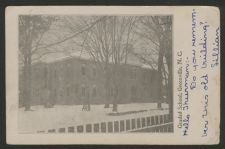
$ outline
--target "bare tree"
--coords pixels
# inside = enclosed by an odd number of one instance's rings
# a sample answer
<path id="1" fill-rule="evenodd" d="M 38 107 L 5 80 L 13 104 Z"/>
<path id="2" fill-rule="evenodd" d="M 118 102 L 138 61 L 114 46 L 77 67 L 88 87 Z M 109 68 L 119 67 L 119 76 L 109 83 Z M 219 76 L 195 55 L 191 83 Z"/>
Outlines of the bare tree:
<path id="1" fill-rule="evenodd" d="M 32 56 L 37 52 L 37 48 L 39 45 L 44 35 L 49 29 L 52 23 L 55 19 L 54 17 L 48 17 L 50 16 L 45 17 L 37 15 L 22 15 L 20 16 L 19 17 L 19 53 L 20 61 L 23 65 L 23 75 L 24 73 L 23 80 L 23 86 L 24 90 L 23 91 L 23 95 L 25 110 L 30 110 L 31 86 L 31 72 Z"/>
<path id="2" fill-rule="evenodd" d="M 110 29 L 110 21 L 109 17 L 99 17 L 95 16 L 97 17 L 84 17 L 80 18 L 76 17 L 65 17 L 66 27 L 69 29 L 73 32 L 78 28 L 82 28 L 80 27 L 85 26 L 91 22 L 98 20 L 102 20 L 98 22 L 94 25 L 94 26 L 80 35 L 80 39 L 74 39 L 73 42 L 77 45 L 83 48 L 82 49 L 82 50 L 86 50 L 87 53 L 93 58 L 97 65 L 103 73 L 105 80 L 105 86 L 104 84 L 105 90 L 105 99 L 110 99 L 109 98 L 109 87 L 110 79 L 111 75 L 109 70 L 110 58 L 112 54 L 112 48 L 111 50 L 112 41 L 111 37 L 109 33 Z M 106 108 L 110 107 L 109 106 L 109 102 L 110 101 L 106 100 L 105 107 Z"/>
<path id="3" fill-rule="evenodd" d="M 93 27 L 99 20 L 97 20 L 79 28 L 73 34 L 65 35 L 60 31 L 60 35 L 58 31 L 60 28 L 58 24 L 54 30 L 52 27 L 56 22 L 60 22 L 63 17 L 49 16 L 45 15 L 20 15 L 19 18 L 19 57 L 20 63 L 23 68 L 23 80 L 22 78 L 23 86 L 23 95 L 25 110 L 30 110 L 31 92 L 31 74 L 32 76 L 31 65 L 32 63 L 38 61 L 45 56 L 50 54 L 57 53 L 70 54 L 71 51 L 65 48 L 62 44 L 68 41 L 73 39 L 77 36 Z M 49 34 L 55 35 L 56 39 L 53 41 L 48 41 L 53 37 L 45 37 L 51 35 Z M 48 39 L 45 42 L 44 37 Z"/>
<path id="4" fill-rule="evenodd" d="M 147 17 L 140 17 L 138 26 L 137 24 L 136 27 L 136 31 L 137 35 L 143 39 L 147 40 L 151 46 L 142 54 L 138 53 L 136 53 L 137 56 L 154 69 L 158 70 L 158 79 L 159 85 L 157 90 L 158 92 L 159 101 L 158 104 L 158 108 L 161 108 L 161 103 L 164 99 L 163 98 L 163 86 L 167 86 L 167 100 L 170 106 L 170 114 L 172 114 L 172 67 L 172 20 L 171 16 L 149 16 Z M 154 55 L 158 58 L 156 59 L 155 57 L 151 57 Z"/>
<path id="5" fill-rule="evenodd" d="M 121 82 L 119 77 L 121 77 L 120 73 L 121 73 L 120 69 L 120 65 L 122 64 L 126 64 L 127 62 L 128 54 L 133 51 L 132 47 L 133 33 L 133 27 L 135 23 L 135 17 L 126 17 L 128 16 L 119 17 L 113 16 L 111 20 L 111 24 L 112 28 L 110 34 L 111 32 L 112 40 L 112 45 L 113 53 L 112 51 L 113 75 L 114 94 L 113 107 L 113 111 L 117 112 L 118 108 L 117 109 L 119 97 L 119 87 Z"/>
<path id="6" fill-rule="evenodd" d="M 95 16 L 90 17 L 83 17 L 79 19 L 75 18 L 73 22 L 71 16 L 67 21 L 68 26 L 72 31 L 81 26 L 84 26 L 90 22 L 93 22 L 93 20 L 102 20 L 98 22 L 90 29 L 82 34 L 80 35 L 81 39 L 79 43 L 79 39 L 73 41 L 87 51 L 94 60 L 96 64 L 102 71 L 104 75 L 105 81 L 105 108 L 109 108 L 109 102 L 110 86 L 113 86 L 113 93 L 114 97 L 113 102 L 113 111 L 117 111 L 118 95 L 118 79 L 119 65 L 127 63 L 127 58 L 131 47 L 130 44 L 132 40 L 132 29 L 135 21 L 134 17 L 128 17 L 106 16 L 101 16 L 99 17 Z M 113 65 L 113 69 L 111 71 L 109 65 Z M 113 79 L 113 84 L 109 82 Z"/>

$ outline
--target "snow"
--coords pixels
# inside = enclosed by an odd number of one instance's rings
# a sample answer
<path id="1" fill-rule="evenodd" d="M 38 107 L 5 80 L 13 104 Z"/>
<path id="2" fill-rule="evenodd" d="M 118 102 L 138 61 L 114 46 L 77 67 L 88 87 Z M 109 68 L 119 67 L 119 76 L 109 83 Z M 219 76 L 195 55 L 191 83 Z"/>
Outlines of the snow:
<path id="1" fill-rule="evenodd" d="M 168 105 L 164 103 L 162 104 L 163 110 L 157 110 L 157 103 L 133 103 L 129 104 L 122 104 L 118 105 L 118 113 L 132 111 L 148 110 L 144 112 L 139 112 L 135 113 L 116 116 L 106 115 L 112 112 L 112 108 L 104 108 L 104 105 L 91 105 L 91 111 L 82 111 L 82 105 L 55 105 L 54 108 L 45 108 L 42 106 L 32 106 L 32 111 L 24 111 L 24 107 L 19 109 L 18 122 L 18 127 L 19 133 L 35 133 L 39 131 L 51 129 L 57 129 L 63 127 L 76 126 L 90 123 L 109 122 L 109 121 L 122 120 L 140 117 L 157 115 L 162 114 L 168 114 Z"/>

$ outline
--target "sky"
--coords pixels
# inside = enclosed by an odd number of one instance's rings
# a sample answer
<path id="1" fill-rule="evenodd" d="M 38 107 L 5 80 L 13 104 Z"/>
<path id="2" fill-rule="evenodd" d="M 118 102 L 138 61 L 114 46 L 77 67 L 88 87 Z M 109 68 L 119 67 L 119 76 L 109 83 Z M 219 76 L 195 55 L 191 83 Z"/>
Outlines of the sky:
<path id="1" fill-rule="evenodd" d="M 78 23 L 82 17 L 80 16 L 60 16 L 58 20 L 52 24 L 50 30 L 45 33 L 41 41 L 42 46 L 43 46 L 60 41 L 70 36 L 79 31 L 76 26 L 80 24 Z M 38 54 L 44 53 L 47 51 L 45 50 L 52 51 L 58 51 L 57 53 L 53 53 L 45 55 L 46 56 L 41 57 L 41 59 L 37 61 L 32 61 L 35 62 L 35 63 L 39 61 L 44 62 L 52 62 L 66 57 L 77 56 L 75 57 L 80 56 L 83 58 L 87 59 L 91 59 L 91 56 L 81 47 L 74 42 L 80 43 L 84 42 L 81 40 L 80 36 L 78 36 L 74 38 L 61 43 L 50 47 L 47 48 L 49 49 L 42 49 L 38 51 Z M 158 47 L 156 47 L 150 42 L 145 39 L 141 38 L 135 34 L 134 37 L 134 41 L 132 42 L 133 48 L 133 52 L 138 53 L 142 53 L 147 49 L 148 52 L 150 48 L 154 50 Z M 137 64 L 141 65 L 142 62 L 137 58 L 135 58 L 131 53 L 128 58 L 129 62 L 130 63 Z M 156 55 L 152 57 L 156 60 L 157 58 L 157 53 Z M 34 60 L 37 56 L 38 57 L 35 53 L 33 56 Z M 85 16 L 85 19 L 87 19 L 91 16 Z M 66 53 L 62 51 L 67 51 Z"/>

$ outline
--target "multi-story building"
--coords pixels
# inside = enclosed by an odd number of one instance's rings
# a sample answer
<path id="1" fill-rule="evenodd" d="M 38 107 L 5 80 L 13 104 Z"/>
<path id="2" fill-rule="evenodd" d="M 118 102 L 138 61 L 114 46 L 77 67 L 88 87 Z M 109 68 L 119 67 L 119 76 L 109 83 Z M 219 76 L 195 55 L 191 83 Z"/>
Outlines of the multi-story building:
<path id="1" fill-rule="evenodd" d="M 113 86 L 113 77 L 109 77 L 109 95 L 107 100 L 105 94 L 105 89 L 106 91 L 104 73 L 101 69 L 93 60 L 76 57 L 70 57 L 57 60 L 50 62 L 42 62 L 36 63 L 32 65 L 31 90 L 32 91 L 31 98 L 31 105 L 35 105 L 44 104 L 48 102 L 55 104 L 82 104 L 87 92 L 90 96 L 90 104 L 104 104 L 108 100 L 109 103 L 112 103 L 114 97 L 113 96 L 114 89 Z M 119 80 L 118 93 L 118 103 L 145 102 L 154 102 L 158 99 L 157 96 L 157 72 L 148 68 L 145 68 L 140 65 L 131 64 L 127 63 L 118 66 L 118 76 Z M 20 83 L 20 106 L 23 102 L 23 87 Z M 109 70 L 113 71 L 113 64 L 109 64 Z M 24 75 L 20 74 L 20 82 L 22 81 Z M 109 73 L 113 75 L 113 72 Z"/>

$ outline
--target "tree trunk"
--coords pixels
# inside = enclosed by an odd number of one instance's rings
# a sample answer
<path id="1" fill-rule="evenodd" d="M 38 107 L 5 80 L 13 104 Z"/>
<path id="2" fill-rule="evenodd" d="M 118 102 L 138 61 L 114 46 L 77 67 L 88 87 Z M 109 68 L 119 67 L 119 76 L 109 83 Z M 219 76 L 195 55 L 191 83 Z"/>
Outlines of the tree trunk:
<path id="1" fill-rule="evenodd" d="M 169 110 L 170 120 L 173 121 L 173 97 L 172 93 L 173 95 L 172 82 L 172 57 L 169 53 L 167 56 L 166 54 L 166 59 L 168 67 L 168 82 L 167 95 L 167 99 L 169 106 Z"/>
<path id="2" fill-rule="evenodd" d="M 56 99 L 55 93 L 56 95 L 55 87 L 53 81 L 53 76 L 54 74 L 49 71 L 47 81 L 48 79 L 48 88 L 50 93 L 49 94 L 49 98 L 47 98 L 47 99 L 49 103 L 49 107 L 47 108 L 53 108 L 55 103 L 55 97 Z M 67 77 L 70 78 L 72 77 Z"/>
<path id="3" fill-rule="evenodd" d="M 110 76 L 109 71 L 107 65 L 105 69 L 105 75 L 104 73 L 105 77 L 105 104 L 104 108 L 109 108 L 110 103 L 108 102 L 110 102 L 109 99 L 109 92 L 110 80 Z"/>
<path id="4" fill-rule="evenodd" d="M 118 76 L 118 71 L 117 66 L 113 66 L 115 67 L 114 72 L 113 78 L 114 78 L 113 82 L 114 86 L 113 95 L 113 109 L 112 110 L 113 112 L 117 112 L 118 110 L 118 105 L 119 91 L 119 87 L 118 83 L 119 83 L 118 77 L 117 74 Z"/>
<path id="5" fill-rule="evenodd" d="M 163 41 L 160 41 L 159 51 L 158 60 L 158 86 L 157 91 L 158 89 L 158 99 L 159 97 L 157 107 L 159 109 L 163 108 L 162 107 L 162 73 L 163 57 L 163 45 L 162 47 Z"/>
<path id="6" fill-rule="evenodd" d="M 24 77 L 25 84 L 24 82 L 25 86 L 24 88 L 25 88 L 24 92 L 25 90 L 25 94 L 24 101 L 25 111 L 29 111 L 31 110 L 30 106 L 31 108 L 31 90 L 32 92 L 31 87 L 31 74 L 32 76 L 31 67 L 31 51 L 29 50 L 28 49 L 27 53 L 25 60 L 24 66 L 25 78 Z"/>
<path id="7" fill-rule="evenodd" d="M 29 101 L 28 98 L 28 88 L 27 81 L 28 83 L 27 79 L 28 73 L 27 66 L 28 68 L 27 63 L 27 57 L 24 57 L 24 61 L 23 76 L 23 106 L 25 107 L 25 111 L 26 110 L 30 108 L 28 101 Z"/>
<path id="8" fill-rule="evenodd" d="M 173 91 L 172 88 L 172 70 L 169 69 L 168 84 L 168 89 L 167 93 L 168 91 L 167 98 L 169 106 L 169 110 L 170 120 L 173 121 L 173 104 L 172 91 Z"/>
<path id="9" fill-rule="evenodd" d="M 114 91 L 114 96 L 113 103 L 113 107 L 112 111 L 114 112 L 118 112 L 118 88 L 119 87 L 115 86 Z"/>

